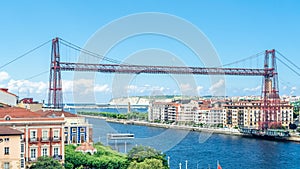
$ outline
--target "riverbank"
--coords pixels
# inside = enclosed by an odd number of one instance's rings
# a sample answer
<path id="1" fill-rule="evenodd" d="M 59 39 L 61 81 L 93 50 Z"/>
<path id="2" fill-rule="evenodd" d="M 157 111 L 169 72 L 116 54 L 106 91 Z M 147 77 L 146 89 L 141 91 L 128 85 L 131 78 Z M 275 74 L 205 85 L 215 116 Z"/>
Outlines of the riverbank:
<path id="1" fill-rule="evenodd" d="M 105 117 L 97 116 L 83 115 L 79 115 L 81 116 L 91 118 L 96 118 L 104 120 L 107 122 L 114 123 L 126 124 L 131 125 L 136 125 L 153 127 L 171 129 L 186 130 L 200 132 L 205 132 L 210 133 L 227 135 L 240 136 L 245 136 L 244 134 L 240 133 L 238 129 L 218 128 L 203 128 L 190 126 L 174 125 L 170 124 L 154 123 L 143 121 L 132 120 L 122 119 L 114 119 Z M 291 135 L 292 136 L 282 140 L 279 141 L 287 141 L 300 142 L 300 136 L 295 135 Z"/>

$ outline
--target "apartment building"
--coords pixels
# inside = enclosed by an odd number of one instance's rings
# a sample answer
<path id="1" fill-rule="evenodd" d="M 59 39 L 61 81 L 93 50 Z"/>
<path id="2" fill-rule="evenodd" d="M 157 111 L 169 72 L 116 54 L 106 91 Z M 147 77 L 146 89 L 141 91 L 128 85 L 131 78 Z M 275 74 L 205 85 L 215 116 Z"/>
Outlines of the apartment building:
<path id="1" fill-rule="evenodd" d="M 21 108 L 10 107 L 12 108 L 0 108 L 0 126 L 4 126 L 11 127 L 20 131 L 24 133 L 23 141 L 24 143 L 24 155 L 25 163 L 29 166 L 31 161 L 36 161 L 38 157 L 43 156 L 49 156 L 61 161 L 64 162 L 64 127 L 65 121 L 63 117 L 59 117 L 55 116 L 49 117 L 42 116 L 41 114 Z"/>
<path id="2" fill-rule="evenodd" d="M 155 103 L 150 103 L 148 109 L 148 120 L 152 122 L 156 121 L 157 120 L 163 122 L 168 121 L 168 117 L 169 109 L 170 108 L 173 106 L 173 103 L 169 102 L 153 102 Z M 174 113 L 176 114 L 175 111 Z"/>
<path id="3" fill-rule="evenodd" d="M 259 125 L 260 122 L 263 118 L 261 105 L 261 101 L 237 101 L 224 106 L 225 111 L 224 113 L 223 122 L 223 126 L 230 128 L 235 127 L 244 128 L 242 127 L 249 128 L 258 128 L 260 124 Z M 270 117 L 269 121 L 270 120 L 275 120 L 281 123 L 282 126 L 288 127 L 289 123 L 293 123 L 293 107 L 289 103 L 284 101 L 280 101 L 279 106 L 279 110 L 277 110 L 276 116 Z"/>
<path id="4" fill-rule="evenodd" d="M 20 131 L 15 129 L 9 128 L 11 127 L 0 126 L 0 168 L 3 169 L 21 169 L 25 168 L 24 153 L 24 144 L 22 138 L 23 132 Z"/>
<path id="5" fill-rule="evenodd" d="M 148 119 L 153 122 L 157 120 L 161 122 L 167 122 L 165 121 L 172 122 L 182 122 L 184 123 L 189 122 L 193 122 L 194 120 L 195 112 L 196 114 L 198 104 L 195 102 L 187 101 L 183 101 L 179 100 L 181 101 L 167 102 L 156 102 L 150 103 L 148 113 Z"/>

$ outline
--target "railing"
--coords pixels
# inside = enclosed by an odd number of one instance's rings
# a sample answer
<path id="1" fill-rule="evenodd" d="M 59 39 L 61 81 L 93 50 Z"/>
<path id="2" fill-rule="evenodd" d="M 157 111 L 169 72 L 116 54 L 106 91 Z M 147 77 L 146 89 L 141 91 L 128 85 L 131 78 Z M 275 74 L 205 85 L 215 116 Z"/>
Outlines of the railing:
<path id="1" fill-rule="evenodd" d="M 50 137 L 43 137 L 39 140 L 42 142 L 49 142 L 51 140 Z"/>
<path id="2" fill-rule="evenodd" d="M 60 142 L 61 141 L 61 137 L 52 137 L 51 140 L 53 142 Z"/>
<path id="3" fill-rule="evenodd" d="M 53 159 L 58 160 L 62 160 L 62 155 L 53 155 Z"/>
<path id="4" fill-rule="evenodd" d="M 31 138 L 30 137 L 29 142 L 33 143 L 34 142 L 38 142 L 39 140 L 39 138 L 37 137 L 35 138 Z"/>
<path id="5" fill-rule="evenodd" d="M 26 142 L 26 139 L 31 143 L 42 142 L 60 142 L 62 139 L 62 137 L 37 137 L 35 138 L 23 138 L 22 141 Z"/>

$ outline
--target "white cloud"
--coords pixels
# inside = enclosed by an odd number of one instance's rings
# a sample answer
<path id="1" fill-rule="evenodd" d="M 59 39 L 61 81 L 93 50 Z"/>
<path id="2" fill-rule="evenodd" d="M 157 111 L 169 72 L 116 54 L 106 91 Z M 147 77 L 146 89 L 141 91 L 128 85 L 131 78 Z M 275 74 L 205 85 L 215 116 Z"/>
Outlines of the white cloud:
<path id="1" fill-rule="evenodd" d="M 259 86 L 251 88 L 244 88 L 243 91 L 248 92 L 256 92 L 261 90 L 261 86 L 259 84 Z"/>
<path id="2" fill-rule="evenodd" d="M 34 82 L 26 80 L 15 80 L 11 79 L 8 83 L 7 88 L 11 91 L 17 94 L 18 93 L 36 94 L 45 94 L 47 91 L 48 86 L 47 83 L 41 81 L 39 82 Z"/>
<path id="3" fill-rule="evenodd" d="M 167 90 L 169 90 L 169 88 L 167 88 L 160 86 L 155 86 L 147 85 L 147 84 L 143 86 L 131 85 L 126 86 L 125 88 L 128 93 L 133 93 L 148 94 L 155 93 L 160 92 L 158 93 L 163 93 Z"/>
<path id="4" fill-rule="evenodd" d="M 6 72 L 2 71 L 1 73 L 0 71 L 0 82 L 7 80 L 10 78 L 9 74 Z"/>
<path id="5" fill-rule="evenodd" d="M 285 90 L 287 89 L 287 86 L 283 86 L 282 89 Z"/>
<path id="6" fill-rule="evenodd" d="M 109 84 L 106 84 L 102 85 L 95 85 L 94 87 L 94 91 L 97 92 L 109 92 L 110 90 L 109 86 L 107 85 Z"/>
<path id="7" fill-rule="evenodd" d="M 80 96 L 81 94 L 84 95 L 89 94 L 97 92 L 106 92 L 110 91 L 109 85 L 107 84 L 100 85 L 98 84 L 94 84 L 94 81 L 91 79 L 78 79 L 80 80 L 72 81 L 66 81 L 65 84 L 63 84 L 63 86 L 65 89 L 72 92 L 79 92 Z M 66 87 L 64 87 L 64 86 L 66 83 Z"/>
<path id="8" fill-rule="evenodd" d="M 291 87 L 290 91 L 291 89 L 290 95 L 293 95 L 297 89 L 297 88 L 298 87 L 295 86 Z"/>
<path id="9" fill-rule="evenodd" d="M 182 93 L 183 93 L 193 90 L 190 84 L 188 83 L 184 84 L 180 84 L 180 89 Z"/>
<path id="10" fill-rule="evenodd" d="M 73 90 L 73 81 L 69 80 L 62 80 L 62 86 L 63 90 L 62 88 L 63 92 L 72 92 Z"/>
<path id="11" fill-rule="evenodd" d="M 221 95 L 225 93 L 222 92 L 222 88 L 224 88 L 225 82 L 223 79 L 220 79 L 219 81 L 215 83 L 209 88 L 209 92 L 213 95 Z"/>
<path id="12" fill-rule="evenodd" d="M 197 89 L 198 94 L 202 89 L 203 91 L 203 86 L 197 86 L 196 91 Z"/>

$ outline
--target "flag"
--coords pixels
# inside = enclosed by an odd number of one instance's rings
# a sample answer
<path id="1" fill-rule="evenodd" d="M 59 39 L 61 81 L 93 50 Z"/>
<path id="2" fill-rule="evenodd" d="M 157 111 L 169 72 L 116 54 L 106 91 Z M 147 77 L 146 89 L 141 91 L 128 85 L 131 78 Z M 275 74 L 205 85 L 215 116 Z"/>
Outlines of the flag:
<path id="1" fill-rule="evenodd" d="M 220 166 L 219 161 L 217 161 L 217 169 L 222 169 L 221 164 Z"/>

